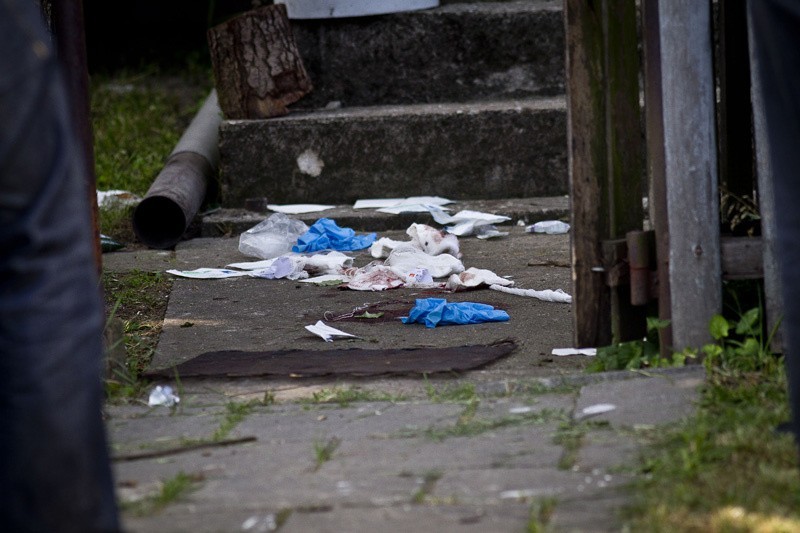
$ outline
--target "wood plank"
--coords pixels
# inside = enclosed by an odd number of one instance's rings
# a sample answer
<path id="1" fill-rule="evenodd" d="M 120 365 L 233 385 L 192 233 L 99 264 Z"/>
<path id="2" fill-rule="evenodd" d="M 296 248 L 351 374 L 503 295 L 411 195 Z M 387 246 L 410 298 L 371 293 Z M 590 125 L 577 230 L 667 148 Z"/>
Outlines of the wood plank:
<path id="1" fill-rule="evenodd" d="M 758 237 L 721 237 L 721 261 L 722 279 L 729 280 L 762 279 L 764 275 L 763 258 L 763 239 Z"/>
<path id="2" fill-rule="evenodd" d="M 766 316 L 768 332 L 776 331 L 772 339 L 771 349 L 777 353 L 783 353 L 783 328 L 780 324 L 783 313 L 782 287 L 779 275 L 777 255 L 775 208 L 771 166 L 768 154 L 769 150 L 765 117 L 758 73 L 758 64 L 753 46 L 753 39 L 750 38 L 751 89 L 752 99 L 754 136 L 759 211 L 761 216 L 762 250 Z M 748 33 L 752 30 L 748 19 Z"/>
<path id="3" fill-rule="evenodd" d="M 609 207 L 608 238 L 623 240 L 628 232 L 642 229 L 643 221 L 642 195 L 645 172 L 644 167 L 639 82 L 640 60 L 638 51 L 637 10 L 634 0 L 607 0 L 603 5 L 604 44 L 606 112 L 606 134 L 607 138 Z M 611 288 L 611 328 L 612 342 L 620 342 L 642 338 L 646 333 L 646 318 L 642 309 L 631 304 L 630 285 Z"/>
<path id="4" fill-rule="evenodd" d="M 603 27 L 601 2 L 586 2 L 582 0 L 565 0 L 564 12 L 566 36 L 566 76 L 568 111 L 568 147 L 571 226 L 570 236 L 573 289 L 574 343 L 576 347 L 592 347 L 606 345 L 610 342 L 610 294 L 604 280 L 601 241 L 608 235 L 607 176 L 607 158 L 605 140 L 605 106 L 603 76 L 604 61 L 603 50 Z"/>
<path id="5" fill-rule="evenodd" d="M 713 69 L 713 43 L 710 2 L 691 0 L 659 0 L 661 75 L 669 240 L 669 265 L 671 288 L 671 316 L 673 349 L 680 350 L 687 347 L 698 348 L 711 341 L 708 326 L 711 316 L 720 312 L 722 303 L 717 155 L 715 111 L 715 89 Z"/>
<path id="6" fill-rule="evenodd" d="M 645 103 L 646 149 L 647 172 L 649 181 L 649 198 L 650 219 L 656 235 L 656 255 L 658 298 L 658 315 L 660 319 L 671 324 L 662 330 L 660 350 L 662 358 L 672 354 L 671 297 L 669 262 L 669 230 L 668 226 L 664 142 L 660 31 L 658 0 L 642 0 L 643 36 Z"/>

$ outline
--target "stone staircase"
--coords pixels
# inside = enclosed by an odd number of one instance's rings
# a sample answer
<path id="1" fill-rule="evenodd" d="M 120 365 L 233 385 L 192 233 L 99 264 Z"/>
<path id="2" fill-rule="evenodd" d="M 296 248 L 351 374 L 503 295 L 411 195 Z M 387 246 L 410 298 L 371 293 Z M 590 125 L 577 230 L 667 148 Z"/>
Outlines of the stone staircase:
<path id="1" fill-rule="evenodd" d="M 457 200 L 517 198 L 567 195 L 566 108 L 564 94 L 564 29 L 561 0 L 529 0 L 489 2 L 445 2 L 433 9 L 368 17 L 291 21 L 294 35 L 315 90 L 293 105 L 288 116 L 264 120 L 223 120 L 220 129 L 220 199 L 226 207 L 241 208 L 249 197 L 266 197 L 270 203 L 319 203 L 347 205 L 361 198 L 437 195 Z"/>

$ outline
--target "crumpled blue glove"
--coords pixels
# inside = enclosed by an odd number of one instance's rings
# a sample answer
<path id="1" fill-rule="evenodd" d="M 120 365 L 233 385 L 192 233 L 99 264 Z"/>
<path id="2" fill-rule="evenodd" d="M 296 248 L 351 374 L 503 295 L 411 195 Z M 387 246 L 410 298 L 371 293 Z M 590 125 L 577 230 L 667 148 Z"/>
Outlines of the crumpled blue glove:
<path id="1" fill-rule="evenodd" d="M 415 307 L 411 309 L 408 317 L 401 317 L 402 322 L 406 324 L 416 322 L 423 323 L 429 328 L 433 328 L 439 325 L 449 325 L 472 324 L 485 322 L 508 321 L 510 317 L 505 311 L 495 309 L 491 305 L 479 303 L 467 302 L 448 303 L 445 299 L 435 298 L 417 299 Z"/>
<path id="2" fill-rule="evenodd" d="M 340 228 L 333 220 L 326 218 L 320 218 L 310 227 L 308 231 L 299 237 L 296 244 L 292 247 L 292 251 L 298 253 L 307 253 L 327 250 L 348 251 L 364 249 L 370 246 L 376 239 L 376 233 L 365 235 L 356 236 L 354 230 L 350 228 Z"/>

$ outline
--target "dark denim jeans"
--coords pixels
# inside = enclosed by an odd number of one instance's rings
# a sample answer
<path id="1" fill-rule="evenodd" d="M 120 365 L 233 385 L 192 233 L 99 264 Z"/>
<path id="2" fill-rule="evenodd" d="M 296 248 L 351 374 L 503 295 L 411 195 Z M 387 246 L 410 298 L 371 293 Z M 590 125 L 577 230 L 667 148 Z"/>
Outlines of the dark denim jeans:
<path id="1" fill-rule="evenodd" d="M 795 436 L 800 444 L 800 0 L 749 0 L 754 48 L 757 55 L 770 151 L 770 160 L 774 190 L 777 252 L 781 277 L 784 314 L 782 325 L 783 330 L 790 405 L 792 412 L 792 425 Z"/>
<path id="2" fill-rule="evenodd" d="M 0 0 L 0 531 L 119 531 L 119 526 L 105 429 L 102 417 L 103 303 L 94 258 L 94 240 L 82 152 L 76 142 L 56 53 L 34 0 Z"/>

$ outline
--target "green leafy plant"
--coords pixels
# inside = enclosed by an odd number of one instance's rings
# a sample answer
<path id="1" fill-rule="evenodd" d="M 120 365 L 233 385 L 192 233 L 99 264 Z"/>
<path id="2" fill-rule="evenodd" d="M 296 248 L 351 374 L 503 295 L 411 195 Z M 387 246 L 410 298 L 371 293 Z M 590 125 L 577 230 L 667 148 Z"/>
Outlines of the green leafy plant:
<path id="1" fill-rule="evenodd" d="M 648 316 L 647 321 L 647 335 L 644 339 L 618 343 L 599 348 L 596 356 L 586 369 L 587 372 L 598 372 L 631 369 L 673 367 L 684 366 L 687 358 L 693 358 L 697 355 L 688 351 L 674 354 L 670 357 L 665 358 L 660 355 L 661 332 L 669 325 L 669 321 Z"/>
<path id="2" fill-rule="evenodd" d="M 736 372 L 751 372 L 763 370 L 773 370 L 775 365 L 779 364 L 779 358 L 772 353 L 770 346 L 774 331 L 768 335 L 763 334 L 762 307 L 755 307 L 742 314 L 737 321 L 733 322 L 718 314 L 713 316 L 710 322 L 709 331 L 715 342 L 705 345 L 702 349 L 706 369 L 725 373 Z M 691 353 L 691 349 L 684 352 Z"/>

